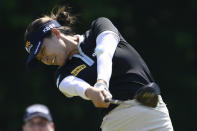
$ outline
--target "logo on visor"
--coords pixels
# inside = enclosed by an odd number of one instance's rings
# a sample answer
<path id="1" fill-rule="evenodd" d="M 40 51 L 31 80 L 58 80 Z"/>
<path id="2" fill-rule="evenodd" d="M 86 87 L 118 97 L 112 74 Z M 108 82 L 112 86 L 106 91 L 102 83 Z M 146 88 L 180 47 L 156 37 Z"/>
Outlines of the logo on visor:
<path id="1" fill-rule="evenodd" d="M 47 26 L 43 29 L 43 32 L 46 32 L 55 27 L 55 24 L 51 24 Z"/>
<path id="2" fill-rule="evenodd" d="M 27 41 L 26 44 L 25 48 L 28 53 L 30 53 L 30 51 L 33 46 L 30 41 Z"/>

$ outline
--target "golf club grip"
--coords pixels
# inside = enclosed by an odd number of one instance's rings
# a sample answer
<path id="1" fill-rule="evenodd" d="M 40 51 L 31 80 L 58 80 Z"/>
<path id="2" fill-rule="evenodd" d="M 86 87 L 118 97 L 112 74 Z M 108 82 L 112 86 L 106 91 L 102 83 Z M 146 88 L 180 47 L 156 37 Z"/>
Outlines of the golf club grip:
<path id="1" fill-rule="evenodd" d="M 107 103 L 111 101 L 110 100 L 109 98 L 105 98 L 104 101 L 105 102 Z"/>
<path id="2" fill-rule="evenodd" d="M 105 97 L 104 102 L 108 103 L 109 101 L 109 103 L 118 105 L 123 103 L 123 101 L 117 100 L 106 98 Z"/>

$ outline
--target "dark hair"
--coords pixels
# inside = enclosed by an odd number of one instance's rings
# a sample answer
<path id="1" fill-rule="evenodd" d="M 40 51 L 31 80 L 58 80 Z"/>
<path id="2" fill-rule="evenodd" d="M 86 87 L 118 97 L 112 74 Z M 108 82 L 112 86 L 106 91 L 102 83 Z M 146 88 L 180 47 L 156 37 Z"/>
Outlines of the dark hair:
<path id="1" fill-rule="evenodd" d="M 59 31 L 63 33 L 68 35 L 72 35 L 74 34 L 72 28 L 72 26 L 75 22 L 76 18 L 75 16 L 71 16 L 70 12 L 68 10 L 71 8 L 69 7 L 62 7 L 58 9 L 56 13 L 53 13 L 56 11 L 52 10 L 50 15 L 45 15 L 42 17 L 35 20 L 31 23 L 28 26 L 25 33 L 24 38 L 26 42 L 26 40 L 27 36 L 31 33 L 38 29 L 39 28 L 44 24 L 52 20 L 55 20 L 59 22 L 61 26 L 62 27 L 57 28 Z M 48 37 L 49 37 L 51 33 L 49 33 Z"/>

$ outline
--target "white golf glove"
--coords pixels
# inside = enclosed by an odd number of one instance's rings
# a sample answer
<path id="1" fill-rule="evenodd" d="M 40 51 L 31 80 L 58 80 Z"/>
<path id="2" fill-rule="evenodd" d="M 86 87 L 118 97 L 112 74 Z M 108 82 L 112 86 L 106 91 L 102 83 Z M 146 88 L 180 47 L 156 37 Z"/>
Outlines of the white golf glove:
<path id="1" fill-rule="evenodd" d="M 95 88 L 104 89 L 107 93 L 107 98 L 110 99 L 112 98 L 112 95 L 107 87 L 107 85 L 103 82 L 97 82 L 94 86 Z"/>

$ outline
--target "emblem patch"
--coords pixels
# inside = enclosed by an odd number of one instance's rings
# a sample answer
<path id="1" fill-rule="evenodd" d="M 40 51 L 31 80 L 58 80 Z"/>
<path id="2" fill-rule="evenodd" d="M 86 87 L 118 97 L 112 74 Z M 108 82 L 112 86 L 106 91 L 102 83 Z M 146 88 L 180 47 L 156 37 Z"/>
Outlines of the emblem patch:
<path id="1" fill-rule="evenodd" d="M 78 66 L 71 72 L 72 75 L 77 76 L 79 72 L 80 72 L 87 67 L 85 66 L 87 65 L 83 64 Z"/>
<path id="2" fill-rule="evenodd" d="M 33 46 L 30 41 L 27 41 L 25 47 L 26 50 L 29 54 L 30 52 L 30 51 Z"/>

